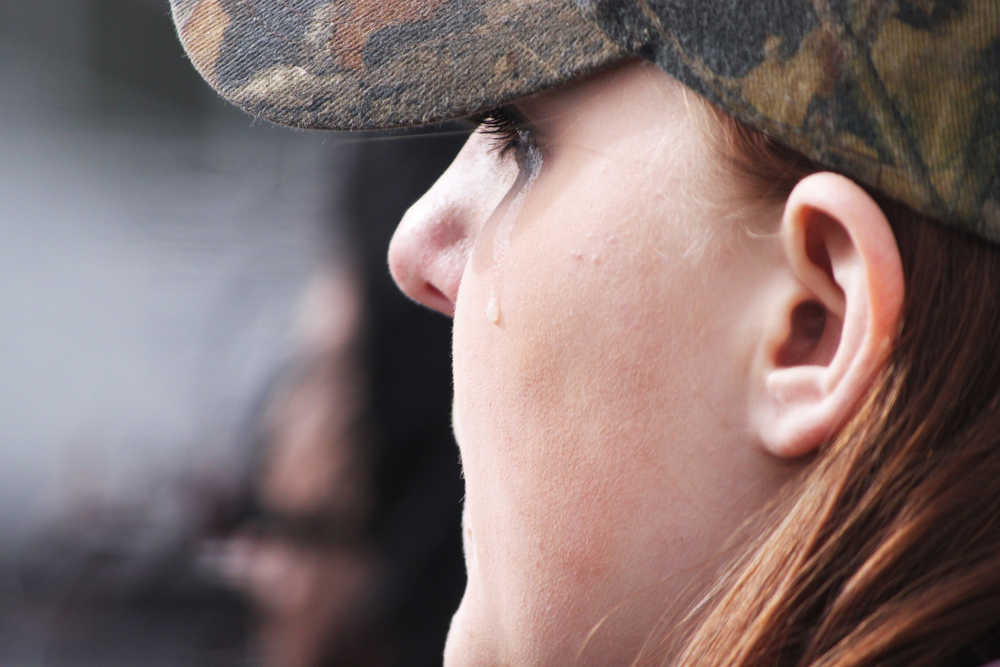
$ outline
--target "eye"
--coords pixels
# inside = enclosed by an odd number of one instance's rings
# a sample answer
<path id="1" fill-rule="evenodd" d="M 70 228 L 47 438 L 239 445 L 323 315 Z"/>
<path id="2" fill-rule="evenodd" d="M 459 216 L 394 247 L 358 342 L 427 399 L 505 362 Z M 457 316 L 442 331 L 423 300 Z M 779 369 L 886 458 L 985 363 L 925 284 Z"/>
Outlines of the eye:
<path id="1" fill-rule="evenodd" d="M 493 110 L 480 118 L 479 131 L 491 136 L 493 144 L 492 149 L 502 157 L 513 151 L 519 163 L 523 163 L 532 151 L 537 150 L 537 143 L 534 130 L 523 116 L 512 105 Z"/>

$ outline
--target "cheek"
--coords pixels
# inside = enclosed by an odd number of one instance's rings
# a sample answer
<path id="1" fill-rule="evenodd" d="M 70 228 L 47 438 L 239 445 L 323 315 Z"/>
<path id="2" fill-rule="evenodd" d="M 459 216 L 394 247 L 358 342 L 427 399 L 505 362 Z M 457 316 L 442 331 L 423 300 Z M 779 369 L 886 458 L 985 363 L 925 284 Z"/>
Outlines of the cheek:
<path id="1" fill-rule="evenodd" d="M 516 252 L 511 252 L 504 270 L 503 290 L 507 332 L 496 348 L 510 353 L 501 370 L 507 386 L 519 393 L 520 420 L 538 427 L 558 423 L 562 442 L 583 437 L 585 443 L 601 443 L 627 429 L 636 433 L 655 433 L 656 426 L 674 421 L 670 406 L 690 373 L 693 349 L 705 316 L 697 265 L 681 259 L 689 244 L 688 234 L 671 233 L 679 226 L 664 215 L 656 202 L 643 206 L 606 197 L 581 198 L 578 193 L 599 191 L 591 178 L 589 187 L 576 187 L 577 198 L 565 197 L 539 215 L 530 209 L 525 211 L 532 223 L 515 229 Z M 607 455 L 607 447 L 599 446 L 594 455 Z M 619 191 L 612 182 L 606 188 L 611 192 Z M 642 446 L 653 446 L 645 437 Z"/>
<path id="2" fill-rule="evenodd" d="M 706 323 L 715 320 L 713 286 L 719 262 L 711 253 L 690 252 L 701 236 L 694 208 L 656 194 L 652 185 L 591 160 L 575 171 L 548 163 L 504 232 L 500 222 L 490 220 L 463 278 L 454 325 L 455 429 L 465 470 L 468 517 L 469 585 L 457 628 L 475 628 L 509 638 L 507 644 L 552 648 L 556 641 L 580 641 L 610 610 L 639 599 L 670 571 L 687 571 L 705 559 L 705 527 L 714 515 L 701 497 L 711 480 L 698 447 L 719 434 L 722 411 L 713 403 L 705 365 L 721 355 L 719 330 L 707 331 Z M 615 638 L 646 631 L 663 610 L 664 591 L 658 590 L 654 601 L 628 618 L 601 626 Z M 654 192 L 642 202 L 621 198 L 622 192 Z M 660 192 L 671 187 L 661 178 Z"/>
<path id="3" fill-rule="evenodd" d="M 502 521 L 508 527 L 489 526 L 489 533 L 505 535 L 503 559 L 526 558 L 518 537 L 535 542 L 527 552 L 541 561 L 530 571 L 560 563 L 566 577 L 597 580 L 615 559 L 628 557 L 611 551 L 625 539 L 621 534 L 648 496 L 646 486 L 663 480 L 664 439 L 685 420 L 684 387 L 690 386 L 689 345 L 699 314 L 686 297 L 693 286 L 684 269 L 668 260 L 678 242 L 663 230 L 640 225 L 639 214 L 609 200 L 549 199 L 542 183 L 539 200 L 554 202 L 542 210 L 528 202 L 513 228 L 510 244 L 501 261 L 470 269 L 463 287 L 461 312 L 455 323 L 456 430 L 462 450 L 474 520 Z M 491 322 L 490 302 L 499 293 L 500 322 Z M 483 558 L 502 558 L 494 551 Z"/>

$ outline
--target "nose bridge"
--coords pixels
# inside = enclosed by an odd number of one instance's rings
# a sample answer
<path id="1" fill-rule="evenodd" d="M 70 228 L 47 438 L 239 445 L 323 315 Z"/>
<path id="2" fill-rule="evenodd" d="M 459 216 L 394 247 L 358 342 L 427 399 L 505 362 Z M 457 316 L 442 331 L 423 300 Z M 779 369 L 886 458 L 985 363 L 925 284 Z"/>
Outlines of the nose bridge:
<path id="1" fill-rule="evenodd" d="M 389 247 L 389 269 L 399 288 L 409 297 L 449 316 L 453 315 L 455 301 L 468 258 L 478 232 L 505 192 L 504 181 L 509 180 L 478 134 L 474 134 L 451 165 L 431 188 L 406 212 L 394 235 Z"/>

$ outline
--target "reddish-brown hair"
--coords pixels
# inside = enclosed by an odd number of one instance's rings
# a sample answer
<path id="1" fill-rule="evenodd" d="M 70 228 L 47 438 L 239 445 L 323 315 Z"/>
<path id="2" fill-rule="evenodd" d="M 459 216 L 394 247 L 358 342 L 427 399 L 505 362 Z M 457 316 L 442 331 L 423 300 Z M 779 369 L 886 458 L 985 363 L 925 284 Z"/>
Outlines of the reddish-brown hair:
<path id="1" fill-rule="evenodd" d="M 890 357 L 852 418 L 760 518 L 758 534 L 707 597 L 679 655 L 681 664 L 742 665 L 981 665 L 1000 656 L 1000 247 L 946 228 L 896 202 L 874 194 L 889 219 L 897 239 L 907 286 L 902 322 Z M 738 167 L 775 197 L 785 197 L 797 181 L 819 167 L 741 123 L 720 114 L 724 140 Z"/>

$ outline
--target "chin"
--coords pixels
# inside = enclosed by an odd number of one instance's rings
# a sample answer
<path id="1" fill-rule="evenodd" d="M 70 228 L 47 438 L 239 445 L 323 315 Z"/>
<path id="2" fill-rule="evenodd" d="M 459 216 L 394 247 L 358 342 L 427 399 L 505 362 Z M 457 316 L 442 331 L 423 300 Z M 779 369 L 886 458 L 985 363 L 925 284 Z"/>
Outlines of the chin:
<path id="1" fill-rule="evenodd" d="M 468 589 L 459 607 L 452 619 L 444 650 L 444 667 L 462 667 L 495 665 L 502 664 L 496 653 L 496 636 L 491 637 L 475 630 L 476 625 L 470 617 L 468 606 L 469 593 Z"/>

